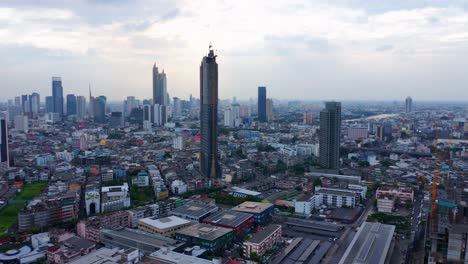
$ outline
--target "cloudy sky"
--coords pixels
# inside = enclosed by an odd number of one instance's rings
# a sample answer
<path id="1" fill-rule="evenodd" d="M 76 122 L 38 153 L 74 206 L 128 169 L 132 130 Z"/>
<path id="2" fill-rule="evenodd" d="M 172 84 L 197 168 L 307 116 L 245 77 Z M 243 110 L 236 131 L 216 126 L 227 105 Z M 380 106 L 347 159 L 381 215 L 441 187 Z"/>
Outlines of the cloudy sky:
<path id="1" fill-rule="evenodd" d="M 199 64 L 211 41 L 218 54 L 219 72 L 219 93 L 221 98 L 237 97 L 242 98 L 256 97 L 256 86 L 267 85 L 269 97 L 286 99 L 335 100 L 401 100 L 409 94 L 416 100 L 468 100 L 468 1 L 402 0 L 329 0 L 325 1 L 303 0 L 180 0 L 0 0 L 0 102 L 26 92 L 38 91 L 43 96 L 51 94 L 51 76 L 62 76 L 64 93 L 87 94 L 89 82 L 95 95 L 105 94 L 110 100 L 120 100 L 129 95 L 145 98 L 151 98 L 151 69 L 154 62 L 167 73 L 169 95 L 187 98 L 190 94 L 199 97 Z"/>

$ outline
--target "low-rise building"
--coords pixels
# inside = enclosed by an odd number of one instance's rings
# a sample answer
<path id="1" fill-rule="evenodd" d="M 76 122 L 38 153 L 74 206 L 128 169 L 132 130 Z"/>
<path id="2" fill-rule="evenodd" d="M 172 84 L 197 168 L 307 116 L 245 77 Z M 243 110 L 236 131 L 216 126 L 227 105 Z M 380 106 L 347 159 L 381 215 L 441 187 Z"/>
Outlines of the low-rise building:
<path id="1" fill-rule="evenodd" d="M 254 222 L 257 224 L 264 224 L 270 221 L 271 221 L 274 209 L 274 208 L 273 204 L 267 203 L 253 202 L 247 201 L 243 203 L 236 206 L 232 208 L 232 210 L 251 214 L 254 216 Z"/>
<path id="2" fill-rule="evenodd" d="M 230 228 L 234 230 L 234 236 L 240 236 L 249 232 L 254 224 L 254 219 L 253 215 L 241 212 L 230 210 L 225 210 L 216 213 L 204 219 L 202 222 L 216 226 L 224 227 L 226 228 Z"/>
<path id="3" fill-rule="evenodd" d="M 230 245 L 232 241 L 233 237 L 233 230 L 231 229 L 200 223 L 179 230 L 176 234 L 176 239 L 183 241 L 191 245 L 195 245 L 207 250 L 208 251 L 215 252 Z"/>
<path id="4" fill-rule="evenodd" d="M 395 197 L 398 197 L 402 203 L 407 202 L 405 201 L 413 202 L 414 198 L 414 192 L 412 188 L 399 187 L 395 187 L 385 186 L 383 187 L 379 187 L 376 192 L 376 196 L 381 195 L 391 195 Z"/>
<path id="5" fill-rule="evenodd" d="M 243 243 L 244 255 L 249 258 L 251 253 L 255 253 L 259 256 L 264 255 L 267 250 L 271 248 L 277 243 L 281 241 L 282 231 L 281 225 L 270 224 L 255 234 L 249 239 Z"/>
<path id="6" fill-rule="evenodd" d="M 89 253 L 96 249 L 96 246 L 94 242 L 74 236 L 70 238 L 57 245 L 52 246 L 47 249 L 47 259 L 48 263 L 56 263 L 58 264 L 67 263 L 71 261 Z"/>
<path id="7" fill-rule="evenodd" d="M 168 214 L 180 217 L 191 221 L 195 223 L 201 222 L 202 220 L 211 214 L 212 214 L 218 211 L 218 207 L 201 203 L 189 201 L 190 202 L 187 202 L 183 205 L 172 210 L 172 211 Z"/>
<path id="8" fill-rule="evenodd" d="M 171 216 L 162 218 L 152 217 L 139 219 L 138 224 L 138 229 L 149 233 L 167 237 L 174 237 L 176 232 L 186 227 L 191 225 L 191 221 L 175 216 Z"/>
<path id="9" fill-rule="evenodd" d="M 346 250 L 339 263 L 339 264 L 364 263 L 383 264 L 388 263 L 393 251 L 393 235 L 395 230 L 395 226 L 376 223 L 364 222 L 359 228 L 351 243 Z"/>
<path id="10" fill-rule="evenodd" d="M 376 194 L 377 204 L 377 208 L 379 213 L 380 212 L 391 213 L 393 210 L 395 206 L 395 196 L 388 194 L 380 193 L 382 194 Z"/>
<path id="11" fill-rule="evenodd" d="M 101 188 L 101 213 L 116 211 L 121 210 L 125 208 L 130 207 L 131 203 L 128 186 L 125 182 L 123 185 L 115 186 L 106 186 Z"/>
<path id="12" fill-rule="evenodd" d="M 103 229 L 100 231 L 101 239 L 100 239 L 102 244 L 109 248 L 118 248 L 127 249 L 129 248 L 138 249 L 141 254 L 148 255 L 158 250 L 163 248 L 173 250 L 181 247 L 184 243 L 173 239 L 152 234 L 138 230 L 126 228 L 118 228 L 114 229 Z"/>

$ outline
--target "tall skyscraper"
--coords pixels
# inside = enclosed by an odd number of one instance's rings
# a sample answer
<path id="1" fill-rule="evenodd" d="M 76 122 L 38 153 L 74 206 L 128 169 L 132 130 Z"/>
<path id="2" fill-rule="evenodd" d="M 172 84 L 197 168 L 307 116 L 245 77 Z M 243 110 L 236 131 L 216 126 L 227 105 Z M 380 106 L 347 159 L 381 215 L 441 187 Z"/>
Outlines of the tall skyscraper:
<path id="1" fill-rule="evenodd" d="M 21 102 L 22 110 L 23 114 L 29 113 L 29 106 L 28 95 L 21 95 Z"/>
<path id="2" fill-rule="evenodd" d="M 273 117 L 273 100 L 269 98 L 268 100 L 267 98 L 266 105 L 266 114 L 267 120 L 268 122 L 272 121 Z"/>
<path id="3" fill-rule="evenodd" d="M 54 112 L 53 99 L 53 97 L 51 96 L 46 96 L 45 101 L 46 99 L 46 113 L 50 113 Z"/>
<path id="4" fill-rule="evenodd" d="M 60 77 L 52 77 L 52 87 L 53 107 L 53 112 L 55 113 L 59 113 L 60 116 L 63 116 L 64 107 L 63 106 L 64 103 L 63 92 L 62 82 Z"/>
<path id="5" fill-rule="evenodd" d="M 7 116 L 3 115 L 0 115 L 0 168 L 9 168 L 9 162 L 8 143 L 8 120 Z"/>
<path id="6" fill-rule="evenodd" d="M 83 96 L 77 96 L 77 108 L 76 106 L 77 111 L 76 113 L 78 118 L 81 119 L 83 119 L 86 115 L 86 98 Z"/>
<path id="7" fill-rule="evenodd" d="M 66 114 L 69 115 L 76 115 L 77 113 L 77 99 L 75 95 L 73 94 L 68 94 L 66 98 L 66 107 L 67 111 Z"/>
<path id="8" fill-rule="evenodd" d="M 168 105 L 167 98 L 167 80 L 165 72 L 164 74 L 164 69 L 160 74 L 155 62 L 153 69 L 153 104 L 166 105 Z"/>
<path id="9" fill-rule="evenodd" d="M 106 103 L 107 100 L 105 96 L 100 96 L 94 99 L 94 122 L 99 123 L 104 123 L 105 121 L 106 115 L 105 117 Z"/>
<path id="10" fill-rule="evenodd" d="M 266 87 L 258 87 L 258 118 L 259 122 L 267 122 L 267 118 L 266 101 Z"/>
<path id="11" fill-rule="evenodd" d="M 320 138 L 319 142 L 320 166 L 325 169 L 339 170 L 339 150 L 340 146 L 341 126 L 341 102 L 326 102 L 325 109 L 320 112 Z"/>
<path id="12" fill-rule="evenodd" d="M 218 92 L 218 67 L 215 54 L 210 45 L 209 54 L 202 59 L 200 70 L 200 111 L 201 133 L 200 164 L 201 174 L 207 178 L 220 178 L 221 175 L 217 152 L 217 122 Z"/>
<path id="13" fill-rule="evenodd" d="M 182 109 L 181 101 L 178 97 L 174 97 L 173 100 L 173 116 L 175 117 L 179 117 L 181 115 Z"/>
<path id="14" fill-rule="evenodd" d="M 30 108 L 32 115 L 32 117 L 36 118 L 38 115 L 40 108 L 40 95 L 37 93 L 32 93 L 29 97 L 30 104 Z"/>
<path id="15" fill-rule="evenodd" d="M 405 101 L 405 109 L 406 113 L 410 113 L 412 110 L 412 98 L 408 96 Z"/>

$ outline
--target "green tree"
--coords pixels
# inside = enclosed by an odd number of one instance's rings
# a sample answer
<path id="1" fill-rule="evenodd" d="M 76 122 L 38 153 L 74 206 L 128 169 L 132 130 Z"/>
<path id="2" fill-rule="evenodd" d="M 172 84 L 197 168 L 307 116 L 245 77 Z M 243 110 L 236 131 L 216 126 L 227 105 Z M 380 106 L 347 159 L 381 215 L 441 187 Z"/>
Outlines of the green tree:
<path id="1" fill-rule="evenodd" d="M 250 255 L 250 259 L 254 261 L 259 262 L 261 261 L 261 256 L 258 255 L 254 252 L 253 251 Z"/>

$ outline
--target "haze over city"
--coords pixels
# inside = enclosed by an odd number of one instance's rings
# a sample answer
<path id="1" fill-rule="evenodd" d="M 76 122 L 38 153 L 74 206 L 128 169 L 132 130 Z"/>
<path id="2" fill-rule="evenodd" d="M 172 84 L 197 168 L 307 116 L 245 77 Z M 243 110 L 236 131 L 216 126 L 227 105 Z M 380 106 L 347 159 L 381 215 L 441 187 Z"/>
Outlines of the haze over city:
<path id="1" fill-rule="evenodd" d="M 224 99 L 236 96 L 240 99 L 255 98 L 257 85 L 269 86 L 269 96 L 278 99 L 337 100 L 401 100 L 409 95 L 421 100 L 462 100 L 468 96 L 466 69 L 468 65 L 468 6 L 466 1 L 328 1 L 128 1 L 124 0 L 106 1 L 11 1 L 0 1 L 0 83 L 3 99 L 34 90 L 42 94 L 50 92 L 50 76 L 62 76 L 65 93 L 87 94 L 89 83 L 96 94 L 106 94 L 109 100 L 122 100 L 130 93 L 141 98 L 151 98 L 151 68 L 154 62 L 167 73 L 170 95 L 186 98 L 191 94 L 198 94 L 200 57 L 207 53 L 208 43 L 213 43 L 220 67 L 219 82 L 219 96 Z"/>

